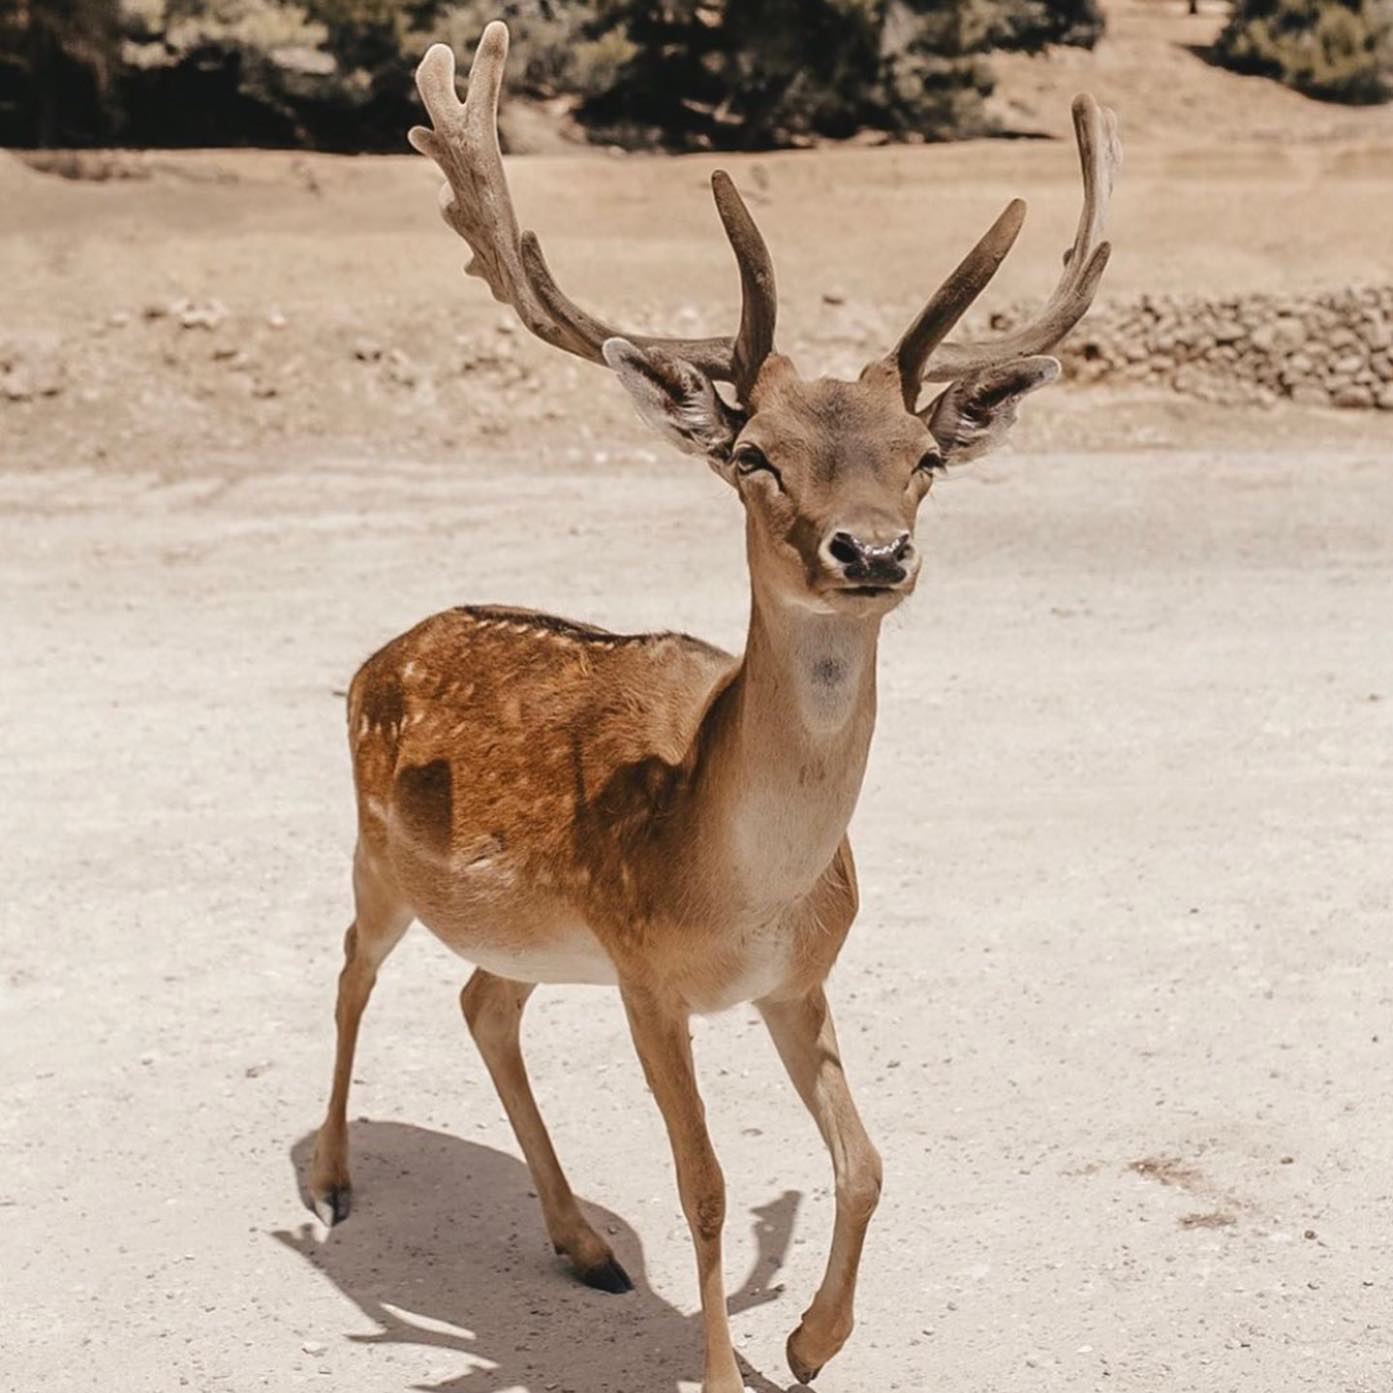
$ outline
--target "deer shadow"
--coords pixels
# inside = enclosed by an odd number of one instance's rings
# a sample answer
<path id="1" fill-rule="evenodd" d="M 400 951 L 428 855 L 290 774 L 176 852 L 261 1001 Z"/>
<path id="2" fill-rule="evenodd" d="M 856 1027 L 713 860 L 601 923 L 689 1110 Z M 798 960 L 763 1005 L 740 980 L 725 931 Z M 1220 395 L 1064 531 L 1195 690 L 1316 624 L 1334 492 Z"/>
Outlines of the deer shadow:
<path id="1" fill-rule="evenodd" d="M 523 1162 L 491 1148 L 408 1124 L 362 1120 L 351 1126 L 355 1205 L 349 1219 L 326 1235 L 316 1222 L 272 1234 L 333 1283 L 376 1328 L 346 1337 L 354 1343 L 431 1348 L 468 1355 L 477 1363 L 460 1375 L 409 1386 L 434 1393 L 502 1393 L 506 1390 L 551 1388 L 679 1393 L 679 1379 L 700 1382 L 701 1316 L 684 1314 L 649 1289 L 641 1243 L 631 1227 L 600 1206 L 582 1205 L 591 1223 L 609 1240 L 636 1287 L 620 1297 L 585 1288 L 550 1251 L 529 1174 Z M 728 1306 L 736 1314 L 777 1299 L 783 1290 L 772 1283 L 787 1254 L 801 1195 L 791 1190 L 753 1211 L 757 1253 L 755 1264 Z M 296 1142 L 290 1153 L 302 1197 L 309 1208 L 306 1183 L 314 1141 L 312 1132 Z M 758 1393 L 779 1393 L 783 1387 L 745 1364 L 744 1379 Z"/>

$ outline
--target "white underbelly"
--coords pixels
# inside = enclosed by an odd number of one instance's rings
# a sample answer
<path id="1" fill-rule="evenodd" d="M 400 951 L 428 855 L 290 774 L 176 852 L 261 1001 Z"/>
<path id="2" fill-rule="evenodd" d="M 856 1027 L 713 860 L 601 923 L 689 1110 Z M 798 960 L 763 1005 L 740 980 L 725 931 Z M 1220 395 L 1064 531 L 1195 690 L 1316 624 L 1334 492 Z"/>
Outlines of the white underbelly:
<path id="1" fill-rule="evenodd" d="M 524 942 L 503 942 L 472 939 L 464 941 L 442 935 L 450 949 L 494 975 L 517 981 L 534 983 L 616 985 L 618 980 L 613 961 L 593 933 L 586 927 L 579 925 L 572 928 L 550 930 L 541 940 Z"/>
<path id="2" fill-rule="evenodd" d="M 740 1004 L 758 1000 L 770 994 L 784 984 L 787 976 L 787 962 L 782 956 L 772 954 L 742 964 L 729 976 L 707 988 L 694 1003 L 696 1009 L 703 1014 L 722 1011 Z"/>

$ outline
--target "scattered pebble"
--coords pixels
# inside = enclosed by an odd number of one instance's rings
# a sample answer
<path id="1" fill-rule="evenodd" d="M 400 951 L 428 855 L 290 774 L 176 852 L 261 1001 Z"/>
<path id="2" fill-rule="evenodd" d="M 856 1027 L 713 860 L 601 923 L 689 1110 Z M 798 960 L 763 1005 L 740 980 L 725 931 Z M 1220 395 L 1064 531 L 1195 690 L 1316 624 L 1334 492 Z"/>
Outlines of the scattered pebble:
<path id="1" fill-rule="evenodd" d="M 170 304 L 168 312 L 186 329 L 200 328 L 211 331 L 220 327 L 228 319 L 229 311 L 226 305 L 215 299 L 204 302 L 196 302 L 186 299 L 179 299 Z"/>

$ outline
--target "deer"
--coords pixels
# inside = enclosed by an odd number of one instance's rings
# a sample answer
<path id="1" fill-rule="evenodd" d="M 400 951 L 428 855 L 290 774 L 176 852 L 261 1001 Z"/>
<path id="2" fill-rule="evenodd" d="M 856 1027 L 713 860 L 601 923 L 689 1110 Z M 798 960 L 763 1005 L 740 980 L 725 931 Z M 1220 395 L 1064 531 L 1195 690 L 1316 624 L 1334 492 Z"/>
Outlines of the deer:
<path id="1" fill-rule="evenodd" d="M 307 1183 L 312 1206 L 330 1228 L 350 1214 L 346 1105 L 361 1019 L 381 966 L 415 919 L 475 968 L 460 994 L 462 1012 L 531 1171 L 549 1239 L 583 1283 L 611 1294 L 632 1289 L 627 1273 L 579 1208 L 532 1094 L 519 1039 L 523 1010 L 538 984 L 596 984 L 617 988 L 642 1070 L 669 1137 L 679 1197 L 695 1251 L 703 1340 L 703 1393 L 738 1393 L 745 1386 L 730 1334 L 721 1266 L 726 1184 L 708 1133 L 691 1047 L 691 1018 L 752 1002 L 831 1155 L 836 1204 L 826 1272 L 785 1347 L 792 1375 L 807 1384 L 849 1339 L 860 1257 L 882 1186 L 882 1165 L 848 1087 L 825 985 L 858 911 L 857 877 L 847 833 L 875 729 L 877 650 L 882 620 L 914 591 L 921 564 L 915 518 L 937 475 L 992 449 L 1014 421 L 1022 397 L 1060 375 L 1052 350 L 1088 311 L 1111 252 L 1102 234 L 1121 152 L 1115 115 L 1085 94 L 1072 107 L 1083 185 L 1083 209 L 1057 285 L 1039 313 L 1012 331 L 979 341 L 948 338 L 1014 245 L 1026 208 L 1014 199 L 927 302 L 892 349 L 851 380 L 807 379 L 774 347 L 777 300 L 772 259 L 747 207 L 725 172 L 712 175 L 715 204 L 738 266 L 742 303 L 734 336 L 690 339 L 622 332 L 580 307 L 559 289 L 533 232 L 520 231 L 500 154 L 496 115 L 508 45 L 507 27 L 495 20 L 481 35 L 461 103 L 451 49 L 437 43 L 421 59 L 416 82 L 431 125 L 411 128 L 409 142 L 444 173 L 440 212 L 473 251 L 467 268 L 543 342 L 611 371 L 647 423 L 679 451 L 703 458 L 743 504 L 750 598 L 746 648 L 737 656 L 680 633 L 621 634 L 506 604 L 463 605 L 426 619 L 372 655 L 352 680 L 346 705 L 359 828 L 352 866 L 354 909 L 337 986 L 335 1072 Z"/>

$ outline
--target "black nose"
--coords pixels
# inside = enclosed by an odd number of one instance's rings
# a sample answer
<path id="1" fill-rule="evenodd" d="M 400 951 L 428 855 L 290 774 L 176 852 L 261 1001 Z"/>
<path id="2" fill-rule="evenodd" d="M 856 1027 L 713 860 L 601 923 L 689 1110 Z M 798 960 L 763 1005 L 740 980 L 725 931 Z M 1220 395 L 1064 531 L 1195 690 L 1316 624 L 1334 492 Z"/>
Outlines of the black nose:
<path id="1" fill-rule="evenodd" d="M 836 531 L 827 543 L 827 552 L 841 567 L 847 580 L 879 584 L 896 584 L 904 580 L 907 574 L 905 563 L 913 554 L 913 544 L 909 534 L 904 532 L 889 542 L 875 543 L 863 540 L 846 531 Z"/>

